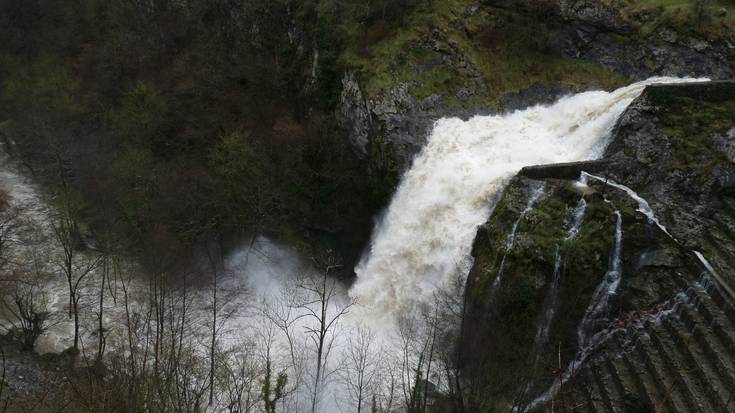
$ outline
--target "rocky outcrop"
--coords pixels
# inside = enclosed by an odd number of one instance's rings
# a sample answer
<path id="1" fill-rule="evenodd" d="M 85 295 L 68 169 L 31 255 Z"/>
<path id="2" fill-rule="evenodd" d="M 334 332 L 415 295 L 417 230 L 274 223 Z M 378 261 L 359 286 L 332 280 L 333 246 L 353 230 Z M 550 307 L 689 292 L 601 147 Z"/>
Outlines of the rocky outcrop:
<path id="1" fill-rule="evenodd" d="M 367 91 L 364 84 L 375 80 L 346 73 L 337 115 L 358 152 L 370 160 L 373 174 L 389 175 L 394 183 L 423 145 L 436 119 L 449 116 L 469 117 L 473 115 L 508 111 L 554 100 L 564 94 L 602 86 L 578 78 L 562 69 L 558 80 L 539 81 L 514 79 L 500 92 L 495 92 L 505 80 L 480 66 L 499 66 L 508 57 L 500 53 L 480 62 L 482 56 L 487 56 L 495 43 L 510 37 L 508 53 L 516 55 L 543 56 L 544 66 L 554 59 L 583 62 L 603 67 L 627 80 L 638 80 L 656 75 L 687 76 L 706 76 L 715 79 L 728 79 L 735 73 L 735 34 L 689 27 L 691 22 L 683 23 L 661 17 L 664 11 L 638 11 L 630 1 L 601 2 L 558 0 L 484 0 L 468 4 L 447 27 L 433 29 L 410 47 L 424 51 L 421 58 L 415 57 L 408 48 L 397 57 L 390 72 L 371 75 L 385 77 L 378 83 L 390 85 L 380 90 Z M 482 25 L 493 19 L 511 23 L 485 30 Z M 533 43 L 530 50 L 513 49 L 515 43 Z M 434 83 L 433 76 L 445 76 L 447 81 Z M 517 32 L 533 27 L 526 35 Z"/>
<path id="2" fill-rule="evenodd" d="M 519 173 L 520 176 L 536 179 L 545 179 L 549 178 L 573 180 L 578 179 L 583 171 L 594 173 L 606 170 L 607 162 L 603 160 L 596 160 L 594 161 L 586 161 L 534 166 L 524 167 Z"/>
<path id="3" fill-rule="evenodd" d="M 367 155 L 370 136 L 371 120 L 371 111 L 358 83 L 353 74 L 348 72 L 342 79 L 342 90 L 340 98 L 340 104 L 337 114 L 337 120 L 347 131 L 353 147 L 362 155 Z"/>
<path id="4" fill-rule="evenodd" d="M 586 412 L 642 412 L 659 411 L 682 412 L 729 412 L 734 410 L 733 393 L 735 386 L 735 334 L 735 317 L 731 299 L 724 296 L 718 285 L 692 282 L 675 299 L 659 312 L 646 314 L 635 313 L 633 318 L 621 319 L 614 328 L 605 332 L 605 339 L 573 374 L 575 382 L 569 381 L 559 394 L 567 399 L 567 403 L 583 407 Z"/>
<path id="5" fill-rule="evenodd" d="M 615 2 L 554 0 L 534 1 L 485 0 L 483 3 L 489 6 L 515 10 L 523 14 L 542 15 L 555 26 L 547 45 L 560 54 L 567 57 L 588 59 L 634 79 L 639 79 L 654 75 L 683 76 L 706 76 L 716 79 L 727 79 L 733 77 L 735 62 L 735 34 L 725 32 L 708 35 L 697 31 L 697 27 L 687 27 L 705 24 L 693 17 L 691 21 L 678 24 L 657 20 L 660 16 L 648 11 L 632 12 L 630 16 L 624 14 L 632 3 L 623 1 Z M 696 11 L 683 10 L 679 13 L 696 13 Z M 702 15 L 701 19 L 710 18 Z"/>
<path id="6" fill-rule="evenodd" d="M 475 260 L 467 285 L 467 311 L 461 348 L 466 388 L 470 404 L 479 411 L 497 409 L 542 410 L 553 401 L 557 411 L 583 405 L 582 411 L 733 411 L 735 404 L 731 392 L 735 378 L 735 267 L 735 164 L 731 155 L 735 107 L 735 81 L 696 84 L 651 86 L 631 104 L 620 120 L 602 161 L 526 168 L 511 183 L 487 223 L 480 228 L 473 250 Z M 541 186 L 545 190 L 531 212 L 521 215 L 531 193 Z M 505 239 L 517 220 L 516 242 L 509 250 Z"/>
<path id="7" fill-rule="evenodd" d="M 452 44 L 443 33 L 435 30 L 419 44 L 432 55 L 431 59 L 407 63 L 408 69 L 416 78 L 433 71 L 462 72 L 465 82 L 455 90 L 449 92 L 445 90 L 417 90 L 420 85 L 415 80 L 395 81 L 389 89 L 373 95 L 366 93 L 352 72 L 345 73 L 342 82 L 343 88 L 337 110 L 337 117 L 342 127 L 348 131 L 350 139 L 357 151 L 371 161 L 372 168 L 376 173 L 398 176 L 410 163 L 416 153 L 422 148 L 435 121 L 441 117 L 452 116 L 468 117 L 487 109 L 477 102 L 470 103 L 471 99 L 484 95 L 486 88 L 482 75 L 463 52 Z M 390 78 L 396 75 L 392 73 L 386 75 Z"/>

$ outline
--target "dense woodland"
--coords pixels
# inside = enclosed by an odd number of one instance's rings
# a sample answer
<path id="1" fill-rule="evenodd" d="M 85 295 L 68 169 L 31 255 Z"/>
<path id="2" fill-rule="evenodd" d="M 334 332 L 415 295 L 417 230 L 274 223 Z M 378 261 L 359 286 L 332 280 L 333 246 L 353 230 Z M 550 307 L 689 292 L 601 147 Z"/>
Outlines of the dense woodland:
<path id="1" fill-rule="evenodd" d="M 691 73 L 728 65 L 735 17 L 727 0 L 634 0 L 579 2 L 431 0 L 0 0 L 0 156 L 0 173 L 13 188 L 0 194 L 0 412 L 331 412 L 411 413 L 495 411 L 498 405 L 518 412 L 528 406 L 531 385 L 507 385 L 502 368 L 480 363 L 459 334 L 476 326 L 466 322 L 465 280 L 459 276 L 390 321 L 390 336 L 355 322 L 361 304 L 347 292 L 372 232 L 408 163 L 424 143 L 422 132 L 438 117 L 505 112 L 578 91 L 615 88 L 648 74 L 683 73 L 677 64 L 667 70 L 665 53 L 680 52 L 699 65 Z M 502 317 L 515 328 L 520 318 L 536 324 L 531 304 L 547 276 L 560 273 L 559 243 L 549 241 L 563 226 L 551 227 L 542 207 L 525 222 L 532 203 L 499 214 L 513 230 L 495 234 L 503 251 L 490 251 L 470 265 L 496 276 L 488 260 L 499 261 L 499 281 L 517 229 L 540 232 L 545 245 L 517 257 L 542 274 L 501 297 L 511 310 L 481 312 L 480 320 Z M 364 100 L 370 144 L 360 148 L 337 114 L 349 98 Z M 646 55 L 651 49 L 662 55 L 627 65 L 604 48 Z M 574 404 L 574 395 L 551 387 L 548 403 L 562 410 Z M 538 357 L 527 339 L 504 344 L 521 358 Z M 604 267 L 609 248 L 596 237 L 594 262 Z M 562 376 L 562 347 L 544 374 Z M 556 247 L 556 264 L 544 263 L 542 247 Z M 345 80 L 358 82 L 361 92 L 345 98 Z M 561 218 L 565 207 L 556 202 L 549 209 Z M 466 364 L 472 364 L 480 380 L 467 376 Z M 610 214 L 600 213 L 595 219 L 610 225 Z M 265 293 L 242 280 L 259 280 Z M 492 348 L 483 337 L 478 351 Z M 517 243 L 533 247 L 533 236 Z M 589 278 L 604 274 L 583 268 Z"/>
<path id="2" fill-rule="evenodd" d="M 51 210 L 47 217 L 33 206 L 2 197 L 0 233 L 2 288 L 12 325 L 0 348 L 32 350 L 40 336 L 63 320 L 73 323 L 73 344 L 63 355 L 42 357 L 43 380 L 60 384 L 23 395 L 7 388 L 5 352 L 0 383 L 0 411 L 178 411 L 274 412 L 317 407 L 317 399 L 328 380 L 341 382 L 356 411 L 426 411 L 432 403 L 422 378 L 428 375 L 442 339 L 449 358 L 450 344 L 438 334 L 440 314 L 426 309 L 421 317 L 403 322 L 402 347 L 387 360 L 371 331 L 343 331 L 336 323 L 355 303 L 338 301 L 339 284 L 334 275 L 349 275 L 372 226 L 372 216 L 384 205 L 393 188 L 359 158 L 335 122 L 334 111 L 341 88 L 342 62 L 339 58 L 346 34 L 399 22 L 410 1 L 232 1 L 118 0 L 28 1 L 0 0 L 0 137 L 22 172 L 40 184 Z M 285 291 L 275 305 L 239 302 L 237 288 L 219 286 L 238 277 L 224 263 L 233 246 L 254 240 L 261 233 L 295 246 L 312 259 L 311 272 Z M 257 312 L 258 334 L 234 343 L 223 343 L 224 326 L 242 308 Z M 68 299 L 68 314 L 50 313 L 51 284 Z M 275 354 L 275 336 L 287 337 L 291 355 L 279 359 Z M 330 354 L 334 341 L 348 338 L 340 357 Z M 446 380 L 457 377 L 447 364 Z"/>
<path id="3" fill-rule="evenodd" d="M 344 26 L 365 27 L 400 15 L 409 2 L 277 1 L 189 1 L 77 0 L 65 2 L 7 0 L 0 5 L 0 59 L 1 87 L 0 102 L 3 137 L 12 139 L 26 166 L 71 208 L 97 237 L 113 237 L 127 249 L 140 252 L 155 238 L 168 237 L 187 246 L 212 236 L 267 232 L 303 240 L 341 238 L 347 259 L 355 259 L 357 245 L 364 242 L 372 213 L 384 204 L 389 191 L 379 179 L 371 180 L 365 164 L 356 157 L 334 122 L 333 110 L 341 87 L 339 55 Z"/>

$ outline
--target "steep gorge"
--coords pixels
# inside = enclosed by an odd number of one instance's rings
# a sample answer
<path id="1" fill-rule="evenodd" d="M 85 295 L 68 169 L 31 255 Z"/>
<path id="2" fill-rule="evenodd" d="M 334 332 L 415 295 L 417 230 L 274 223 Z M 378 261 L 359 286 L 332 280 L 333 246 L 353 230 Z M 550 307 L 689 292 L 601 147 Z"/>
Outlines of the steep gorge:
<path id="1" fill-rule="evenodd" d="M 728 412 L 735 408 L 735 311 L 732 306 L 735 270 L 735 82 L 692 82 L 696 77 L 732 78 L 735 68 L 735 22 L 728 2 L 447 0 L 443 1 L 293 1 L 133 2 L 16 3 L 0 0 L 7 29 L 0 33 L 0 135 L 55 208 L 73 198 L 79 249 L 94 255 L 90 240 L 112 241 L 109 252 L 141 263 L 140 280 L 173 296 L 171 315 L 186 310 L 189 282 L 205 288 L 211 274 L 233 278 L 238 295 L 222 308 L 237 315 L 233 324 L 223 322 L 222 352 L 253 363 L 251 386 L 274 366 L 292 381 L 281 409 L 331 411 L 355 406 L 340 368 L 367 324 L 380 353 L 373 395 L 387 411 L 539 411 L 543 410 Z M 325 314 L 351 309 L 328 340 L 333 359 L 309 359 L 315 327 L 305 323 L 317 304 L 294 293 L 316 278 L 335 295 Z M 217 281 L 198 293 L 191 351 L 211 355 L 192 359 L 197 368 L 214 364 L 215 342 L 204 322 L 216 307 Z M 40 343 L 58 352 L 69 346 L 71 321 L 61 322 Z M 107 301 L 111 343 L 126 326 L 120 301 Z M 83 327 L 86 341 L 105 330 L 89 311 Z M 52 309 L 62 319 L 67 306 L 62 286 L 56 286 Z M 319 277 L 305 258 L 323 254 L 331 259 Z M 311 382 L 322 366 L 340 378 L 330 383 Z M 200 269 L 216 241 L 222 263 Z M 95 304 L 97 277 L 88 280 L 85 310 Z M 406 406 L 390 405 L 399 375 Z M 140 313 L 158 300 L 141 287 Z M 214 367 L 182 386 L 195 391 Z M 371 243 L 367 245 L 372 215 L 388 203 L 373 230 Z M 8 173 L 6 193 L 25 189 Z M 249 390 L 261 403 L 258 383 Z"/>

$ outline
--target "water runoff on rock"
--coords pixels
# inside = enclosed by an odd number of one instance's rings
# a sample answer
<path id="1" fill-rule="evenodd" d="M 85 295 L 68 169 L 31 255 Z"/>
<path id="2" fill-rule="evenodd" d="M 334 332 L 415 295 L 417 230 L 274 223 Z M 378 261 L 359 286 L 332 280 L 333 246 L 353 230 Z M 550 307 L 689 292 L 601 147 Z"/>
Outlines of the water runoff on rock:
<path id="1" fill-rule="evenodd" d="M 431 302 L 434 294 L 460 275 L 466 275 L 471 264 L 470 251 L 477 227 L 486 221 L 508 181 L 524 166 L 596 159 L 601 156 L 609 141 L 615 122 L 629 104 L 650 84 L 684 82 L 694 80 L 658 77 L 632 84 L 612 92 L 594 91 L 568 96 L 549 106 L 536 106 L 504 115 L 477 116 L 465 121 L 456 118 L 442 119 L 436 123 L 427 144 L 403 178 L 385 215 L 376 228 L 369 250 L 356 269 L 357 281 L 349 293 L 364 307 L 371 310 L 367 315 L 380 321 L 415 307 L 419 303 Z"/>

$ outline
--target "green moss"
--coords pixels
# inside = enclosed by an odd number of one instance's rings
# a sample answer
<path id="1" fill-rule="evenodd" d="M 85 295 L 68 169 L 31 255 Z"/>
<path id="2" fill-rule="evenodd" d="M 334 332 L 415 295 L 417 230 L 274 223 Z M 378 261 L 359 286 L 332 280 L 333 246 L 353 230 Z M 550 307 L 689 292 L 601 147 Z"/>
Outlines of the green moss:
<path id="1" fill-rule="evenodd" d="M 569 206 L 557 196 L 549 196 L 540 201 L 536 206 L 519 225 L 518 233 L 529 240 L 513 250 L 513 258 L 518 260 L 543 259 L 549 262 L 554 263 L 556 247 L 564 238 L 565 219 L 568 213 Z"/>
<path id="2" fill-rule="evenodd" d="M 650 101 L 659 108 L 656 119 L 657 125 L 665 134 L 671 145 L 672 157 L 669 168 L 699 175 L 703 177 L 709 176 L 712 168 L 719 163 L 727 162 L 725 155 L 717 149 L 712 140 L 712 135 L 725 133 L 735 125 L 735 83 L 725 82 L 713 87 L 707 85 L 682 87 L 672 86 L 662 86 L 649 88 L 647 94 Z"/>
<path id="3" fill-rule="evenodd" d="M 576 348 L 576 329 L 585 312 L 595 290 L 606 272 L 615 232 L 615 218 L 612 212 L 612 208 L 599 197 L 589 199 L 584 221 L 576 238 L 565 242 L 560 250 L 564 259 L 561 270 L 561 286 L 558 313 L 565 315 L 556 319 L 550 330 L 551 334 L 547 351 L 552 354 L 560 350 L 564 361 L 573 359 Z M 540 367 L 552 369 L 553 365 Z"/>
<path id="4" fill-rule="evenodd" d="M 465 17 L 465 10 L 476 3 L 469 0 L 450 0 L 439 2 L 418 2 L 405 17 L 402 25 L 376 24 L 358 29 L 350 28 L 346 47 L 340 61 L 357 74 L 368 96 L 375 97 L 387 92 L 401 82 L 407 82 L 416 96 L 421 98 L 435 94 L 442 96 L 450 103 L 462 105 L 481 104 L 498 108 L 500 97 L 524 89 L 535 83 L 548 84 L 561 84 L 577 88 L 593 86 L 611 88 L 625 83 L 625 79 L 596 64 L 584 60 L 560 58 L 548 52 L 541 39 L 549 37 L 543 34 L 543 24 L 497 8 L 483 7 L 472 17 Z M 463 89 L 473 92 L 474 97 L 470 101 L 458 99 L 457 93 Z M 433 50 L 437 39 L 441 47 L 455 49 L 453 54 Z M 452 56 L 463 56 L 469 66 L 463 62 L 442 60 Z M 477 76 L 478 72 L 488 90 L 478 90 Z"/>
<path id="5" fill-rule="evenodd" d="M 472 311 L 479 312 L 489 336 L 482 349 L 486 352 L 476 356 L 480 365 L 486 366 L 487 376 L 483 378 L 483 388 L 475 393 L 482 394 L 480 404 L 501 408 L 513 401 L 505 399 L 523 385 L 529 374 L 536 374 L 538 387 L 550 384 L 552 377 L 549 373 L 557 367 L 557 355 L 561 352 L 562 363 L 572 360 L 576 351 L 576 329 L 586 310 L 594 291 L 604 276 L 609 264 L 609 253 L 614 239 L 616 218 L 611 205 L 598 194 L 588 195 L 588 205 L 584 220 L 576 239 L 565 240 L 570 215 L 581 195 L 571 187 L 571 182 L 548 179 L 545 195 L 519 223 L 514 246 L 506 258 L 503 283 L 490 302 L 488 294 L 504 252 L 508 233 L 527 201 L 526 185 L 517 179 L 512 182 L 497 205 L 489 221 L 480 231 L 475 246 L 475 263 L 468 292 Z M 562 257 L 557 314 L 549 331 L 551 335 L 535 372 L 528 371 L 534 363 L 529 350 L 533 345 L 540 316 L 554 271 L 557 245 Z"/>
<path id="6" fill-rule="evenodd" d="M 638 30 L 641 35 L 648 36 L 660 27 L 665 27 L 671 30 L 682 34 L 700 36 L 712 41 L 719 41 L 731 39 L 735 30 L 735 9 L 731 1 L 723 0 L 626 0 L 622 1 L 605 0 L 606 3 L 620 10 L 620 16 Z M 719 11 L 723 8 L 727 11 L 723 14 Z"/>
<path id="7" fill-rule="evenodd" d="M 475 248 L 473 252 L 475 259 L 471 276 L 473 280 L 473 288 L 469 291 L 472 297 L 481 299 L 487 295 L 499 269 L 500 262 L 506 253 L 506 244 L 508 235 L 511 231 L 514 223 L 518 218 L 526 202 L 526 191 L 522 190 L 522 186 L 514 183 L 504 192 L 502 197 L 498 202 L 487 224 L 480 228 L 475 243 Z"/>
<path id="8" fill-rule="evenodd" d="M 541 380 L 548 378 L 547 371 L 553 370 L 557 351 L 561 349 L 563 360 L 570 360 L 574 356 L 576 341 L 576 328 L 596 287 L 605 273 L 615 228 L 611 207 L 599 196 L 591 196 L 584 223 L 576 240 L 564 241 L 570 213 L 579 199 L 579 194 L 571 190 L 568 182 L 548 180 L 546 194 L 519 224 L 514 246 L 506 258 L 503 282 L 492 303 L 487 302 L 487 292 L 498 271 L 498 266 L 503 255 L 507 233 L 525 204 L 525 199 L 518 195 L 525 193 L 511 186 L 497 206 L 489 222 L 480 233 L 478 241 L 482 248 L 476 247 L 474 274 L 479 273 L 483 275 L 479 289 L 483 295 L 478 295 L 476 283 L 472 285 L 472 299 L 490 309 L 485 313 L 491 318 L 489 330 L 493 332 L 492 354 L 488 355 L 487 365 L 492 369 L 487 388 L 487 394 L 508 395 L 526 379 L 531 363 L 528 350 L 534 343 L 537 325 L 554 270 L 558 245 L 565 263 L 562 268 L 558 314 L 565 316 L 556 318 L 550 330 L 552 334 L 544 353 L 555 356 L 541 359 L 542 364 L 548 359 L 549 365 L 541 365 L 537 371 Z M 492 404 L 503 402 L 495 396 Z"/>
<path id="9" fill-rule="evenodd" d="M 502 8 L 481 7 L 469 18 L 464 12 L 476 3 L 470 0 L 448 0 L 440 2 L 419 2 L 407 11 L 401 24 L 376 23 L 368 26 L 345 22 L 346 46 L 340 58 L 341 63 L 356 72 L 369 97 L 377 97 L 389 91 L 400 82 L 408 83 L 417 97 L 421 98 L 435 94 L 443 97 L 449 103 L 467 106 L 479 104 L 498 109 L 501 97 L 536 84 L 559 84 L 575 89 L 592 87 L 613 88 L 625 83 L 626 79 L 593 62 L 577 59 L 563 58 L 549 52 L 548 41 L 552 29 L 546 27 L 542 16 L 524 16 Z M 719 10 L 733 6 L 726 1 L 660 0 L 603 0 L 620 12 L 618 16 L 636 30 L 633 35 L 616 35 L 617 42 L 627 43 L 649 35 L 659 28 L 666 28 L 676 33 L 701 37 L 713 41 L 725 41 L 735 34 L 735 8 L 723 14 Z M 426 63 L 438 57 L 434 44 L 455 50 L 451 53 L 444 53 L 444 57 L 463 56 L 469 67 L 462 62 L 440 62 L 426 70 Z M 457 93 L 462 89 L 473 92 L 470 100 L 457 98 Z M 477 72 L 488 90 L 478 90 Z"/>

